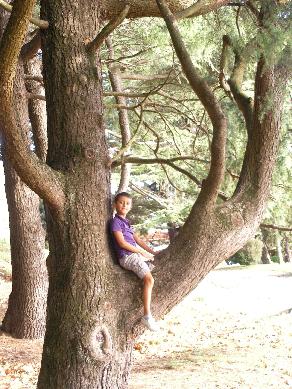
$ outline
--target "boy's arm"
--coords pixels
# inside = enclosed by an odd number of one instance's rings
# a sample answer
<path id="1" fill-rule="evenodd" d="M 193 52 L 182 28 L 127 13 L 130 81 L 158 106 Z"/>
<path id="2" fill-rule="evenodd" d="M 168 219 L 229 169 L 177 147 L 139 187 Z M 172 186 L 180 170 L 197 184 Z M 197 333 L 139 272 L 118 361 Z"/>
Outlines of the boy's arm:
<path id="1" fill-rule="evenodd" d="M 152 255 L 150 256 L 138 247 L 132 245 L 125 240 L 122 232 L 120 231 L 113 231 L 113 234 L 115 238 L 117 243 L 120 247 L 124 249 L 132 252 L 141 254 L 149 260 L 153 259 L 153 257 Z"/>
<path id="2" fill-rule="evenodd" d="M 154 250 L 150 247 L 138 236 L 134 232 L 134 236 L 133 234 L 135 240 L 138 245 L 151 254 L 154 255 L 156 254 Z"/>

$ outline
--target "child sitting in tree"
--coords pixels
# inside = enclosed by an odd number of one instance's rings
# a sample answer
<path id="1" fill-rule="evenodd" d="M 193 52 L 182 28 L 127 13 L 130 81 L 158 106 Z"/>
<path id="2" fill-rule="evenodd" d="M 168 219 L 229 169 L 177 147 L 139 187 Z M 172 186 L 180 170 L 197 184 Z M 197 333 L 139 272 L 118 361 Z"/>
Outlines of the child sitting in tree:
<path id="1" fill-rule="evenodd" d="M 110 225 L 114 240 L 114 244 L 118 257 L 120 265 L 125 269 L 133 271 L 139 278 L 143 280 L 143 295 L 144 315 L 141 319 L 142 324 L 152 331 L 157 331 L 159 328 L 153 317 L 152 318 L 150 307 L 152 290 L 154 282 L 151 272 L 153 265 L 146 262 L 153 261 L 155 252 L 141 239 L 135 234 L 126 216 L 132 206 L 132 198 L 127 192 L 122 192 L 117 194 L 114 200 L 116 215 L 112 220 Z"/>

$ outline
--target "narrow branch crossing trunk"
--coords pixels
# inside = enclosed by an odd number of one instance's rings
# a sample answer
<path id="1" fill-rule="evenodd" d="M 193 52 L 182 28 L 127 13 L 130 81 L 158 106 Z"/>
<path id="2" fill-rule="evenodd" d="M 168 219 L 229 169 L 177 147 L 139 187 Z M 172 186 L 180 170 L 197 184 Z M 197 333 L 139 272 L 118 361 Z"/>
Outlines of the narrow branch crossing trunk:
<path id="1" fill-rule="evenodd" d="M 121 147 L 124 148 L 131 139 L 131 133 L 129 120 L 128 116 L 128 112 L 126 109 L 118 108 L 118 113 L 120 129 L 121 130 L 122 142 Z M 123 84 L 119 68 L 114 63 L 108 65 L 110 82 L 111 82 L 112 89 L 114 92 L 118 92 L 122 94 L 123 90 Z M 129 184 L 130 180 L 131 168 L 131 164 L 122 162 L 121 167 L 121 171 L 120 180 L 117 192 L 123 192 L 127 191 Z M 114 61 L 114 52 L 111 38 L 109 36 L 106 41 L 109 53 L 109 59 Z M 116 103 L 120 106 L 126 106 L 126 98 L 121 95 L 119 96 L 115 96 Z M 123 161 L 123 154 L 121 158 Z M 131 150 L 127 150 L 128 152 Z"/>

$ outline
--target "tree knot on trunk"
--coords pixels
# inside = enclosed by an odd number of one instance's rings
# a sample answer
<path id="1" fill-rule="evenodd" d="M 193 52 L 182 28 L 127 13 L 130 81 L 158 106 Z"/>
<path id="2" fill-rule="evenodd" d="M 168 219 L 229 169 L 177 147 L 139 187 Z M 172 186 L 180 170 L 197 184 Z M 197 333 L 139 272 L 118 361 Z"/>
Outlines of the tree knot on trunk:
<path id="1" fill-rule="evenodd" d="M 112 354 L 113 349 L 112 344 L 112 338 L 107 327 L 105 326 L 97 326 L 91 331 L 90 331 L 88 339 L 88 349 L 92 357 L 99 360 L 104 359 Z"/>

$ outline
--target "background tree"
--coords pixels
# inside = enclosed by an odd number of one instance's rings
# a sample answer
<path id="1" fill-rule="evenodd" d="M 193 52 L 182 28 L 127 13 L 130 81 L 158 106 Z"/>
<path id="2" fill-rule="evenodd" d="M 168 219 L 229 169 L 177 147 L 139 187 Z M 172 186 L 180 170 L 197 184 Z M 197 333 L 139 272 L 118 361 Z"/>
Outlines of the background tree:
<path id="1" fill-rule="evenodd" d="M 40 216 L 39 205 L 40 201 L 38 196 L 20 179 L 9 161 L 9 145 L 3 138 L 2 147 L 2 153 L 5 176 L 5 187 L 9 213 L 10 242 L 11 250 L 12 276 L 12 291 L 9 297 L 7 310 L 2 323 L 2 329 L 18 338 L 39 338 L 44 336 L 45 328 L 46 302 L 48 283 L 44 249 L 45 245 L 45 235 Z M 17 114 L 17 128 L 27 138 L 27 145 L 31 144 L 28 140 L 31 136 L 28 125 L 29 121 L 27 95 L 24 76 L 24 64 L 35 51 L 34 41 L 33 44 L 26 46 L 18 62 L 16 76 L 14 84 L 12 108 Z M 1 36 L 7 17 L 7 13 L 0 9 L 0 32 Z M 35 137 L 36 141 L 41 137 Z"/>
<path id="2" fill-rule="evenodd" d="M 106 226 L 109 215 L 109 160 L 103 124 L 100 63 L 96 51 L 113 22 L 98 34 L 100 20 L 116 7 L 111 7 L 102 11 L 99 4 L 89 1 L 58 4 L 52 0 L 42 2 L 42 19 L 49 21 L 49 27 L 43 34 L 44 75 L 48 117 L 48 153 L 46 165 L 27 149 L 23 148 L 11 110 L 12 86 L 17 59 L 34 1 L 16 1 L 0 47 L 0 53 L 3 60 L 0 65 L 0 94 L 6 113 L 0 115 L 7 141 L 15 151 L 10 160 L 26 183 L 46 201 L 50 256 L 48 262 L 49 282 L 47 326 L 38 388 L 99 388 L 126 387 L 130 368 L 131 351 L 135 337 L 140 333 L 139 320 L 142 311 L 138 280 L 114 265 L 107 244 Z M 245 98 L 241 78 L 235 78 L 242 62 L 236 60 L 230 70 L 234 88 L 231 93 L 243 115 L 247 131 L 247 143 L 239 180 L 233 194 L 225 203 L 217 201 L 225 170 L 225 151 L 227 123 L 223 104 L 193 63 L 181 37 L 174 18 L 164 2 L 157 0 L 159 10 L 164 18 L 184 73 L 191 87 L 203 105 L 212 127 L 212 132 L 209 137 L 209 171 L 202 182 L 199 194 L 179 234 L 161 256 L 154 273 L 156 281 L 153 309 L 155 316 L 161 317 L 194 288 L 213 267 L 239 249 L 254 233 L 260 222 L 268 198 L 279 138 L 280 118 L 288 72 L 283 56 L 285 44 L 279 46 L 275 58 L 270 58 L 267 48 L 274 40 L 273 31 L 280 33 L 285 20 L 285 11 L 273 1 L 258 2 L 255 10 L 256 22 L 251 36 L 257 41 L 254 59 L 256 70 L 254 77 L 254 106 Z M 133 2 L 129 16 L 144 16 L 158 10 L 154 3 Z M 137 131 L 143 119 L 140 107 Z M 216 2 L 217 8 L 224 2 Z"/>

